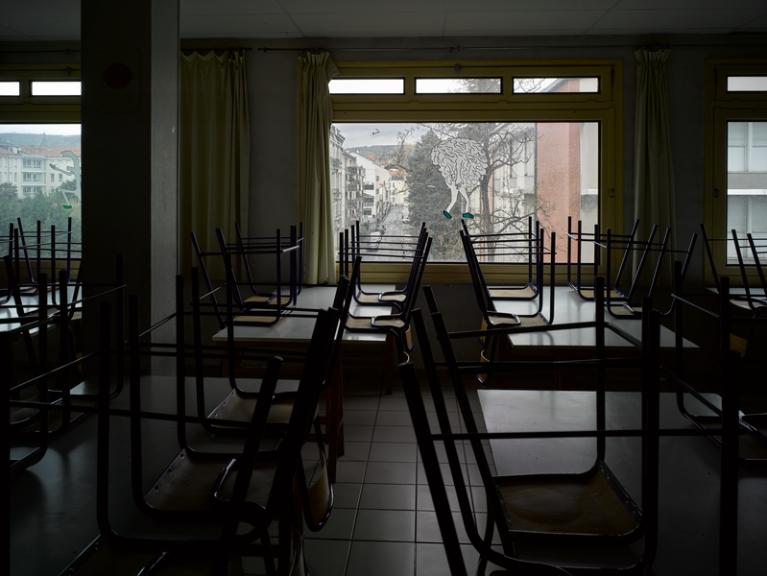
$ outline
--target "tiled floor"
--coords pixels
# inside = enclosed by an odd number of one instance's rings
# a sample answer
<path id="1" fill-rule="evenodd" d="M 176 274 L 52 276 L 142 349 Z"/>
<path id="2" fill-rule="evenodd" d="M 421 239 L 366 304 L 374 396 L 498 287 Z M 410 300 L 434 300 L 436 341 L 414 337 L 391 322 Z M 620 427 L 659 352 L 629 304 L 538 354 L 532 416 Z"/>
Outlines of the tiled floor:
<path id="1" fill-rule="evenodd" d="M 407 405 L 403 393 L 396 391 L 390 395 L 380 396 L 376 394 L 351 396 L 345 402 L 346 453 L 339 463 L 335 511 L 324 531 L 307 534 L 306 557 L 312 576 L 373 576 L 384 575 L 419 576 L 442 575 L 449 573 L 434 510 L 419 455 Z M 476 561 L 476 557 L 463 532 L 459 531 L 470 568 Z M 478 489 L 475 493 L 475 511 L 485 511 L 484 495 Z M 457 423 L 455 404 L 450 397 L 448 403 Z M 451 492 L 452 505 L 457 512 L 457 501 Z M 442 453 L 440 459 L 447 462 Z"/>

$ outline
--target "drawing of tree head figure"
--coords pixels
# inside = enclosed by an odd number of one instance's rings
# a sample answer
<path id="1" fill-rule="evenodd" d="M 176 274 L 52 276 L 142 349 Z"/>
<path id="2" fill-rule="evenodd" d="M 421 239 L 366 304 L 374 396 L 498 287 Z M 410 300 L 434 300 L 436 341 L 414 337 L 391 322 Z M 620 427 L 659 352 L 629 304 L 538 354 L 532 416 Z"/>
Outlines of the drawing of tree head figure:
<path id="1" fill-rule="evenodd" d="M 457 137 L 445 140 L 433 147 L 431 154 L 432 163 L 437 166 L 451 192 L 450 204 L 443 210 L 442 214 L 447 220 L 452 218 L 451 211 L 458 199 L 459 194 L 464 200 L 464 207 L 463 218 L 471 218 L 475 216 L 470 212 L 469 195 L 480 185 L 480 181 L 488 167 L 487 161 L 481 144 L 475 140 Z"/>

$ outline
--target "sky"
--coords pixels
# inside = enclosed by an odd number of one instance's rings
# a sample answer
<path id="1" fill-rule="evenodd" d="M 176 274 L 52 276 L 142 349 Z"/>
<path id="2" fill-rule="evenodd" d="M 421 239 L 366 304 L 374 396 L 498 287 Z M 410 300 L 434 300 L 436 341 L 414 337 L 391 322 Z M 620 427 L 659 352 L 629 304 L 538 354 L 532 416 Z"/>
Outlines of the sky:
<path id="1" fill-rule="evenodd" d="M 343 145 L 345 149 L 373 145 L 394 145 L 399 144 L 397 134 L 408 129 L 414 128 L 407 141 L 409 143 L 415 143 L 426 129 L 423 125 L 415 123 L 335 123 L 334 125 L 346 139 Z"/>
<path id="2" fill-rule="evenodd" d="M 41 134 L 72 135 L 81 135 L 81 124 L 0 124 L 0 133 L 26 133 Z"/>

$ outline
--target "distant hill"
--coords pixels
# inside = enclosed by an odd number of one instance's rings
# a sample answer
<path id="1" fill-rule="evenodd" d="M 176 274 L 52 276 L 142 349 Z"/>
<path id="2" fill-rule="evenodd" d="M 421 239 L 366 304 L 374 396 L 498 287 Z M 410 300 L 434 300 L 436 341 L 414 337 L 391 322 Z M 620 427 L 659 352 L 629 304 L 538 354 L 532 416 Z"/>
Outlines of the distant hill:
<path id="1" fill-rule="evenodd" d="M 4 144 L 21 147 L 25 146 L 64 147 L 80 148 L 81 142 L 81 135 L 37 134 L 29 133 L 3 132 L 0 125 L 0 144 Z"/>
<path id="2" fill-rule="evenodd" d="M 400 146 L 395 144 L 393 145 L 373 145 L 350 148 L 346 149 L 348 152 L 352 152 L 364 157 L 383 167 L 390 164 L 395 164 L 399 162 L 406 162 L 412 152 L 413 145 L 405 145 L 404 158 L 399 159 L 400 150 Z"/>

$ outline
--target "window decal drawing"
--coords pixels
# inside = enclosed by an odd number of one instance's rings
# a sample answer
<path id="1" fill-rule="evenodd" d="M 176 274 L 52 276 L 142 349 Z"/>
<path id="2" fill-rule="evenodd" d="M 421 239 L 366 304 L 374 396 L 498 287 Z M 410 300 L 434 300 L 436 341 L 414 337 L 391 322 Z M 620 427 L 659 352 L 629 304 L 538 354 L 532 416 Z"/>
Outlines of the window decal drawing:
<path id="1" fill-rule="evenodd" d="M 465 200 L 462 218 L 473 219 L 474 215 L 470 210 L 470 203 L 469 196 L 480 184 L 481 179 L 488 166 L 482 147 L 479 143 L 473 140 L 464 138 L 452 138 L 441 142 L 432 149 L 431 156 L 432 163 L 438 167 L 451 193 L 450 204 L 441 212 L 446 219 L 452 219 L 451 211 L 456 203 L 459 194 Z"/>

